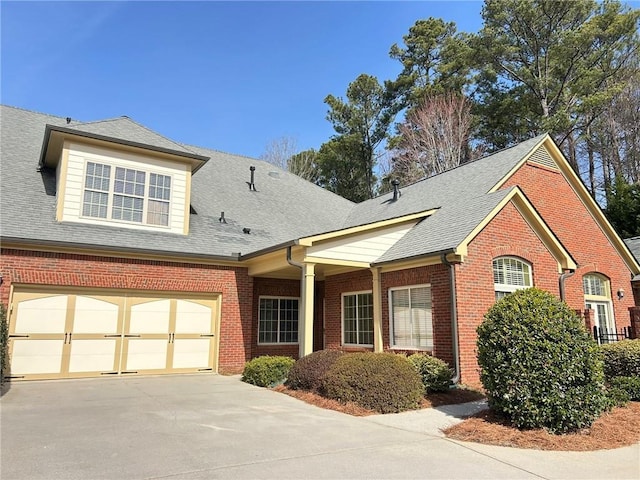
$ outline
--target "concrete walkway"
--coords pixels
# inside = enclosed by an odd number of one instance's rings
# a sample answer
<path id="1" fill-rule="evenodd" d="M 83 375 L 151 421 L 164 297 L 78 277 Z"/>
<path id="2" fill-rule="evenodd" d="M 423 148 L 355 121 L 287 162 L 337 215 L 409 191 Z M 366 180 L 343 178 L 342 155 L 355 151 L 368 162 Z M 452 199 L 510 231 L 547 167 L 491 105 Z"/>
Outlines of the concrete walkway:
<path id="1" fill-rule="evenodd" d="M 212 375 L 114 378 L 20 383 L 12 384 L 1 400 L 0 475 L 2 479 L 207 479 L 219 478 L 318 479 L 351 478 L 541 479 L 637 479 L 640 472 L 640 445 L 607 451 L 589 452 L 550 452 L 496 447 L 453 441 L 443 437 L 438 429 L 459 421 L 461 416 L 483 405 L 477 404 L 357 418 L 311 406 L 282 394 L 244 384 L 237 378 Z"/>

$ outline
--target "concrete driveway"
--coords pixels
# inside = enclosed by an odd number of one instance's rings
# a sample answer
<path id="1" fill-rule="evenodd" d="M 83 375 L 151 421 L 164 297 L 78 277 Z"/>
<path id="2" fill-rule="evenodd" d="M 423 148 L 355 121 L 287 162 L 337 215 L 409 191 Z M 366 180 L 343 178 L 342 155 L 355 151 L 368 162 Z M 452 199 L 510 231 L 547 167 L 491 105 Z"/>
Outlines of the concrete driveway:
<path id="1" fill-rule="evenodd" d="M 450 423 L 458 420 L 442 411 L 407 412 L 403 414 L 358 418 L 317 408 L 276 392 L 243 384 L 238 378 L 212 375 L 112 378 L 21 383 L 12 384 L 1 400 L 1 479 L 123 479 L 306 478 L 464 478 L 510 479 L 555 478 L 637 478 L 640 471 L 640 445 L 609 451 L 589 452 L 547 452 L 486 446 L 447 440 L 440 435 L 434 425 L 444 420 Z"/>

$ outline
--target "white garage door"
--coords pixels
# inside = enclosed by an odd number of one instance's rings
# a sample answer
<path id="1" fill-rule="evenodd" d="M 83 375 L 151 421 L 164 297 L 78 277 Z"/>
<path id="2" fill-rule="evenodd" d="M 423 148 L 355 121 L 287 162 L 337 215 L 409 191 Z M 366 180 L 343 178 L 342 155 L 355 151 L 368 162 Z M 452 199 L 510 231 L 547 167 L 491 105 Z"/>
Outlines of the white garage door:
<path id="1" fill-rule="evenodd" d="M 217 325 L 218 307 L 217 298 L 140 296 L 140 293 L 109 295 L 107 291 L 97 294 L 78 291 L 74 293 L 41 289 L 37 290 L 16 288 L 13 295 L 10 319 L 10 378 L 16 379 L 66 378 L 126 374 L 151 374 L 212 371 L 217 370 Z"/>

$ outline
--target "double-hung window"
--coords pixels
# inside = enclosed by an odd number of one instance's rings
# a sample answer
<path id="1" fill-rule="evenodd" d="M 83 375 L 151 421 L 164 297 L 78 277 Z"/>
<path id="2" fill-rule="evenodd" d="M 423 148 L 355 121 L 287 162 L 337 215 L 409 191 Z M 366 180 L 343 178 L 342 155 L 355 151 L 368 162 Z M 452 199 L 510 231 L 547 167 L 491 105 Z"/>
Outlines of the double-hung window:
<path id="1" fill-rule="evenodd" d="M 263 344 L 290 343 L 298 343 L 299 298 L 259 297 L 258 343 Z"/>
<path id="2" fill-rule="evenodd" d="M 531 266 L 527 263 L 519 259 L 511 257 L 501 257 L 493 260 L 493 271 L 494 281 L 495 299 L 498 300 L 509 294 L 521 289 L 527 288 L 532 286 Z"/>
<path id="3" fill-rule="evenodd" d="M 342 305 L 343 345 L 373 346 L 373 297 L 371 292 L 358 292 L 356 293 L 347 293 L 342 295 Z"/>
<path id="4" fill-rule="evenodd" d="M 168 226 L 171 194 L 171 176 L 142 170 L 92 162 L 87 162 L 86 167 L 82 211 L 82 216 L 87 217 L 152 225 Z"/>
<path id="5" fill-rule="evenodd" d="M 391 348 L 400 348 L 426 350 L 433 350 L 433 335 L 431 289 L 429 285 L 414 286 L 390 289 L 389 294 L 391 332 Z"/>

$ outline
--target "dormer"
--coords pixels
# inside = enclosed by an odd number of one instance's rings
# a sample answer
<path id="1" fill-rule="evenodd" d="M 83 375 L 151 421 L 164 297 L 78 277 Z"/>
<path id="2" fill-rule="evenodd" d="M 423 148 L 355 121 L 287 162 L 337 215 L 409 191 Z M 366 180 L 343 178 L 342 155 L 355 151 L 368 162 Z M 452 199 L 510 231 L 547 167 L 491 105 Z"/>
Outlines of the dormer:
<path id="1" fill-rule="evenodd" d="M 193 152 L 137 124 L 126 117 L 112 120 L 62 126 L 46 125 L 39 167 L 56 170 L 57 221 L 85 223 L 187 235 L 189 228 L 190 193 L 191 177 L 208 159 Z"/>

